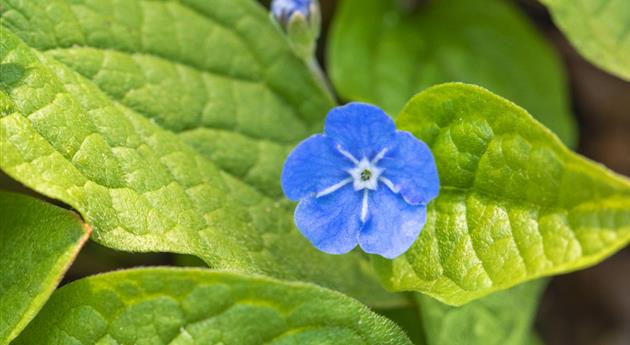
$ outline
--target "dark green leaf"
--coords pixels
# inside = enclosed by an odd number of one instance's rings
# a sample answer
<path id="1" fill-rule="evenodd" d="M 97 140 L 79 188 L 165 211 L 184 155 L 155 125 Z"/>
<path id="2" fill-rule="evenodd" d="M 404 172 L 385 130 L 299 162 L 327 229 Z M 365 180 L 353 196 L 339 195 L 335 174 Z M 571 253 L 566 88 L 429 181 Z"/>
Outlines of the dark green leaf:
<path id="1" fill-rule="evenodd" d="M 421 90 L 438 83 L 456 81 L 478 84 L 521 105 L 553 131 L 570 147 L 576 143 L 575 125 L 570 112 L 566 78 L 561 63 L 552 48 L 528 21 L 510 2 L 501 0 L 429 0 L 412 14 L 396 6 L 397 0 L 343 0 L 339 6 L 332 30 L 328 53 L 328 63 L 333 83 L 342 97 L 352 100 L 366 101 L 379 105 L 392 115 L 397 114 L 409 98 Z"/>
<path id="2" fill-rule="evenodd" d="M 37 313 L 49 297 L 76 256 L 79 250 L 87 239 L 91 231 L 74 213 L 28 197 L 12 193 L 0 192 L 0 344 L 7 344 L 18 335 Z"/>
<path id="3" fill-rule="evenodd" d="M 528 345 L 531 338 L 532 326 L 538 305 L 538 301 L 546 282 L 542 279 L 517 286 L 513 288 L 493 294 L 460 307 L 449 306 L 425 295 L 417 294 L 417 298 L 427 338 L 427 345 L 451 345 L 455 344 L 478 345 Z"/>

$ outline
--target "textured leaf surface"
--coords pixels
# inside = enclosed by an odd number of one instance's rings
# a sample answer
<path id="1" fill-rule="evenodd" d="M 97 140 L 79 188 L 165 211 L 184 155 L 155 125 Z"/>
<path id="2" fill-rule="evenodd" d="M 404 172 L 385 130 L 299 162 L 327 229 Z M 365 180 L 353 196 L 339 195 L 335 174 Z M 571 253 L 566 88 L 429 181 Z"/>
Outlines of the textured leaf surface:
<path id="1" fill-rule="evenodd" d="M 397 118 L 398 128 L 410 131 L 429 145 L 435 156 L 441 183 L 440 195 L 429 204 L 427 222 L 419 238 L 407 253 L 392 261 L 373 258 L 376 268 L 384 283 L 392 289 L 421 291 L 449 304 L 459 304 L 537 277 L 571 271 L 597 263 L 630 242 L 630 184 L 628 180 L 567 150 L 555 136 L 532 118 L 525 110 L 477 86 L 454 83 L 432 87 L 414 97 Z"/>
<path id="2" fill-rule="evenodd" d="M 17 340 L 15 345 L 24 344 L 175 344 L 181 345 L 204 344 L 244 345 L 253 344 L 335 344 L 369 344 L 380 345 L 411 344 L 402 331 L 389 321 L 373 313 L 356 301 L 338 293 L 308 284 L 283 282 L 261 277 L 254 277 L 238 274 L 197 269 L 174 269 L 158 268 L 122 271 L 87 278 L 65 286 L 55 293 L 45 308 Z"/>
<path id="3" fill-rule="evenodd" d="M 412 14 L 399 9 L 394 0 L 342 0 L 332 28 L 328 60 L 332 81 L 342 97 L 352 100 L 363 100 L 379 105 L 392 115 L 398 114 L 408 99 L 421 90 L 438 83 L 456 81 L 478 84 L 524 107 L 570 146 L 575 144 L 575 126 L 569 108 L 566 78 L 558 58 L 550 47 L 521 13 L 508 2 L 499 0 L 435 0 L 421 6 Z"/>
<path id="4" fill-rule="evenodd" d="M 369 266 L 361 255 L 331 256 L 318 252 L 294 229 L 292 217 L 293 204 L 282 200 L 279 179 L 282 163 L 293 144 L 316 128 L 333 103 L 270 22 L 267 13 L 255 2 L 246 0 L 118 1 L 94 0 L 41 0 L 33 1 L 1 0 L 3 29 L 0 54 L 1 152 L 0 165 L 9 175 L 41 193 L 73 205 L 94 229 L 96 241 L 114 248 L 136 251 L 168 251 L 198 255 L 213 267 L 241 269 L 291 279 L 315 281 L 372 302 L 389 297 L 367 273 Z"/>
<path id="5" fill-rule="evenodd" d="M 16 337 L 42 307 L 57 285 L 91 232 L 80 220 L 76 214 L 49 204 L 24 196 L 0 191 L 0 344 L 7 344 Z"/>
<path id="6" fill-rule="evenodd" d="M 480 299 L 460 307 L 449 306 L 425 295 L 417 294 L 417 298 L 426 334 L 427 345 L 449 345 L 456 344 L 479 345 L 525 345 L 530 343 L 532 338 L 532 327 L 540 296 L 546 283 L 544 280 L 537 280 L 516 286 L 508 290 L 502 291 Z"/>
<path id="7" fill-rule="evenodd" d="M 630 2 L 626 0 L 540 0 L 547 5 L 555 22 L 579 52 L 592 63 L 608 72 L 630 81 Z"/>

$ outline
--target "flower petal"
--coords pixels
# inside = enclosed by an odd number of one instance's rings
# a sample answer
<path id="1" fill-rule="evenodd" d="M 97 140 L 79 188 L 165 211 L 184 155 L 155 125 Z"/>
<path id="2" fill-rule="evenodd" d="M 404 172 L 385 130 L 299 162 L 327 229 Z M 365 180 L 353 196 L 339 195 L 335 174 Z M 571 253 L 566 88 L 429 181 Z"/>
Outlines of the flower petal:
<path id="1" fill-rule="evenodd" d="M 296 12 L 301 14 L 306 17 L 309 15 L 312 0 L 273 0 L 271 4 L 271 11 L 276 17 L 280 18 L 284 17 L 289 18 Z"/>
<path id="2" fill-rule="evenodd" d="M 380 109 L 374 106 L 362 103 L 353 102 L 346 105 L 334 108 L 328 113 L 325 125 L 325 134 L 338 143 L 342 148 L 350 153 L 358 160 L 364 158 L 371 159 L 381 151 L 393 144 L 394 136 L 396 131 L 394 123 L 388 115 Z"/>
<path id="3" fill-rule="evenodd" d="M 439 178 L 434 158 L 432 153 L 428 146 L 423 142 L 414 137 L 411 133 L 403 131 L 397 131 L 395 138 L 396 145 L 378 162 L 378 166 L 384 169 L 383 175 L 384 183 L 390 187 L 394 187 L 395 192 L 399 191 L 407 202 L 414 205 L 422 204 L 426 204 L 438 195 L 439 191 Z M 390 185 L 387 180 L 391 181 Z"/>
<path id="4" fill-rule="evenodd" d="M 410 205 L 398 194 L 393 193 L 389 188 L 381 185 L 377 191 L 370 193 L 369 202 L 368 218 L 359 234 L 359 244 L 365 252 L 380 255 L 388 259 L 392 259 L 404 253 L 414 243 L 421 231 L 426 221 L 426 205 Z"/>
<path id="5" fill-rule="evenodd" d="M 335 148 L 335 143 L 330 139 L 319 133 L 308 138 L 299 144 L 289 155 L 284 165 L 282 173 L 282 188 L 285 194 L 288 198 L 296 201 L 309 195 L 313 195 L 339 183 L 349 177 L 346 171 L 354 165 Z"/>
<path id="6" fill-rule="evenodd" d="M 301 201 L 295 210 L 295 221 L 298 228 L 307 239 L 319 250 L 332 254 L 342 254 L 351 251 L 357 244 L 357 236 L 361 225 L 360 218 L 362 193 L 354 191 L 353 186 L 349 184 L 332 193 L 321 197 L 309 197 Z"/>

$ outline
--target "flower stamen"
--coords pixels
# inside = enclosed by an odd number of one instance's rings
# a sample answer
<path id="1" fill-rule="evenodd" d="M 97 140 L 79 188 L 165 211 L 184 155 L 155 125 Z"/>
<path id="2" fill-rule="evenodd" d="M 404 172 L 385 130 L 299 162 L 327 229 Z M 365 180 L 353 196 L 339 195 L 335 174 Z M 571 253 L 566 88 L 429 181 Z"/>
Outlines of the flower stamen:
<path id="1" fill-rule="evenodd" d="M 354 182 L 354 189 L 357 191 L 364 189 L 376 190 L 378 183 L 378 179 L 383 171 L 383 169 L 378 168 L 365 158 L 358 162 L 355 167 L 347 171 L 351 175 Z"/>
<path id="2" fill-rule="evenodd" d="M 362 181 L 367 181 L 371 178 L 372 174 L 370 170 L 368 169 L 366 169 L 362 171 L 360 177 Z"/>

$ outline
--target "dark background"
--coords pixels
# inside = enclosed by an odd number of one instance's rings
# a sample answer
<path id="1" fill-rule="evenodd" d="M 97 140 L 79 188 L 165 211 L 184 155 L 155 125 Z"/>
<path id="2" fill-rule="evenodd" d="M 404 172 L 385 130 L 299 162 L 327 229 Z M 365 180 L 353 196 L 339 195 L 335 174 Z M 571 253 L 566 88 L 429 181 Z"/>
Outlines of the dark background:
<path id="1" fill-rule="evenodd" d="M 536 327 L 544 343 L 550 345 L 630 345 L 630 247 L 592 268 L 553 278 L 543 297 L 536 322 Z M 560 54 L 566 66 L 569 78 L 573 111 L 579 126 L 579 141 L 578 152 L 626 176 L 630 176 L 630 84 L 599 70 L 580 56 L 553 24 L 546 9 L 535 0 L 513 0 L 517 5 L 528 15 L 541 32 Z M 170 254 L 132 254 L 113 251 L 90 241 L 81 252 L 65 278 L 64 283 L 92 274 L 127 267 L 155 265 L 189 265 L 200 264 L 198 259 Z M 318 52 L 322 65 L 327 28 L 334 13 L 335 0 L 320 0 L 324 19 L 323 33 Z M 16 183 L 0 172 L 0 188 L 33 194 Z M 428 0 L 404 0 L 410 2 L 424 2 Z"/>

